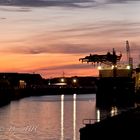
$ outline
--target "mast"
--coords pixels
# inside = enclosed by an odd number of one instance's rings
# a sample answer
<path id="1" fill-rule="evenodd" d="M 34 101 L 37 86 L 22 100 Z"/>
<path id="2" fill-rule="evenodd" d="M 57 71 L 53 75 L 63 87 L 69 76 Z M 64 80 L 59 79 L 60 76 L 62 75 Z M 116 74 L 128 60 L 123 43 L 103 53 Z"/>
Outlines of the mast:
<path id="1" fill-rule="evenodd" d="M 133 67 L 133 58 L 131 56 L 130 51 L 131 53 L 130 48 L 129 41 L 127 39 L 126 43 L 126 47 L 127 59 L 128 64 L 132 69 Z"/>

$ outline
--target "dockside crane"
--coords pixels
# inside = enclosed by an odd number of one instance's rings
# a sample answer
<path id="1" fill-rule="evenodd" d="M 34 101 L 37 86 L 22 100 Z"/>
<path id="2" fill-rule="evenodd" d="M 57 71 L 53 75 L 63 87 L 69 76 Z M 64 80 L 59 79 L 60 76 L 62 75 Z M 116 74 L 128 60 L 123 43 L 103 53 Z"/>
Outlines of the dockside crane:
<path id="1" fill-rule="evenodd" d="M 111 66 L 112 66 L 113 70 L 113 76 L 116 77 L 116 74 L 117 64 L 120 60 L 122 56 L 122 54 L 118 55 L 116 53 L 115 49 L 113 48 L 112 54 L 111 52 L 107 52 L 107 54 L 103 55 L 94 54 L 90 54 L 90 55 L 83 58 L 80 58 L 79 61 L 83 62 L 81 63 L 85 62 L 94 64 L 97 63 L 97 65 L 105 64 Z"/>
<path id="2" fill-rule="evenodd" d="M 79 61 L 84 62 L 90 63 L 95 64 L 93 63 L 102 64 L 103 63 L 109 65 L 115 65 L 113 66 L 117 65 L 117 62 L 120 61 L 120 60 L 122 56 L 122 54 L 118 55 L 116 55 L 116 52 L 114 48 L 113 47 L 113 52 L 112 53 L 110 52 L 106 52 L 108 53 L 104 55 L 92 54 L 88 55 L 90 56 L 85 56 L 84 58 L 80 58 Z"/>

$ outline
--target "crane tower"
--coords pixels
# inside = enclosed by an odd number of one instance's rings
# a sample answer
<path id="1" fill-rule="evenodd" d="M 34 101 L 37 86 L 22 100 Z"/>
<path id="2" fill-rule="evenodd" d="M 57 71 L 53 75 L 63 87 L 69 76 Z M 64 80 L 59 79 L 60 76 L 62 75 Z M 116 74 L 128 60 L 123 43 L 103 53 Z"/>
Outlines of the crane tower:
<path id="1" fill-rule="evenodd" d="M 128 39 L 126 42 L 126 47 L 127 59 L 128 64 L 132 69 L 133 67 L 133 60 L 130 53 L 130 47 Z"/>

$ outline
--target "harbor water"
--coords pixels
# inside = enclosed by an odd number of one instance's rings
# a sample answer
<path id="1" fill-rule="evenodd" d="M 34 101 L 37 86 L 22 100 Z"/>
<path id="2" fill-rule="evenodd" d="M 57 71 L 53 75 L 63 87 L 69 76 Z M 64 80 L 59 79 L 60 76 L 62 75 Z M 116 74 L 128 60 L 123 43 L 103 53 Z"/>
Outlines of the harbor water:
<path id="1" fill-rule="evenodd" d="M 80 136 L 79 129 L 84 126 L 83 121 L 83 119 L 92 118 L 92 119 L 96 119 L 97 114 L 96 103 L 96 95 L 92 94 L 79 95 L 73 94 L 75 95 L 63 95 L 49 96 L 31 97 L 25 98 L 18 101 L 13 101 L 8 105 L 0 108 L 0 139 L 3 140 L 79 140 Z"/>

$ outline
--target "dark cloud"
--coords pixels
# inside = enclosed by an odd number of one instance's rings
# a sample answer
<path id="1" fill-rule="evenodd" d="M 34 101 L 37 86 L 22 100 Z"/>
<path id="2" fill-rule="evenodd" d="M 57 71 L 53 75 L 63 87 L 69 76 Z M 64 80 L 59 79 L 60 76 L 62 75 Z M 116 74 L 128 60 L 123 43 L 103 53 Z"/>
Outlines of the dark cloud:
<path id="1" fill-rule="evenodd" d="M 121 37 L 131 37 L 138 36 L 140 33 L 140 23 L 136 22 L 125 22 L 123 23 L 119 21 L 120 22 L 115 22 L 107 24 L 106 27 L 107 28 L 102 28 L 99 33 L 100 34 L 107 34 L 108 36 Z"/>
<path id="2" fill-rule="evenodd" d="M 100 30 L 102 28 L 104 28 L 106 26 L 104 22 L 103 24 L 101 23 L 97 23 L 99 24 L 94 25 L 96 24 L 89 24 L 83 25 L 79 25 L 73 28 L 59 30 L 58 32 L 62 32 L 66 33 L 67 32 L 78 32 L 85 31 L 83 32 L 90 31 L 95 30 L 93 31 Z"/>
<path id="3" fill-rule="evenodd" d="M 52 52 L 56 53 L 58 52 L 63 53 L 71 54 L 84 53 L 88 53 L 92 51 L 91 47 L 92 48 L 90 45 L 84 44 L 55 44 L 57 45 L 52 45 L 51 48 Z M 55 51 L 56 49 L 56 52 Z"/>
<path id="4" fill-rule="evenodd" d="M 92 31 L 96 32 L 95 31 L 99 32 L 99 30 L 103 31 L 108 30 L 117 31 L 115 30 L 120 30 L 124 29 L 125 30 L 127 28 L 133 27 L 138 28 L 140 27 L 140 23 L 139 22 L 135 22 L 131 21 L 133 22 L 121 21 L 100 21 L 100 23 L 94 24 L 85 25 L 76 27 L 74 28 L 61 30 L 57 32 L 77 32 L 82 31 L 86 32 L 88 31 Z"/>
<path id="5" fill-rule="evenodd" d="M 23 7 L 18 7 L 20 8 L 16 7 L 13 8 L 13 7 L 8 8 L 4 7 L 0 7 L 0 11 L 13 12 L 30 12 L 31 10 L 31 9 Z"/>
<path id="6" fill-rule="evenodd" d="M 58 43 L 45 46 L 44 44 L 47 44 L 47 40 L 49 40 L 47 37 L 48 33 L 45 33 L 40 35 L 36 37 L 32 37 L 26 42 L 30 43 L 30 39 L 33 39 L 34 43 L 34 46 L 26 46 L 12 47 L 12 49 L 5 48 L 6 51 L 9 51 L 14 53 L 29 54 L 34 54 L 49 53 L 56 54 L 54 53 L 73 54 L 85 54 L 93 53 L 97 52 L 97 53 L 101 52 L 112 51 L 112 46 L 111 42 L 105 41 L 107 42 L 102 42 L 102 38 L 112 39 L 120 38 L 120 41 L 124 41 L 123 44 L 118 46 L 118 43 L 113 45 L 113 46 L 122 52 L 124 50 L 124 46 L 123 48 L 122 45 L 125 46 L 125 40 L 121 40 L 125 38 L 126 38 L 126 40 L 131 37 L 139 36 L 140 34 L 140 23 L 134 22 L 116 22 L 106 23 L 106 25 L 105 22 L 97 25 L 82 26 L 77 28 L 71 28 L 58 31 L 56 32 L 60 32 L 62 33 L 61 35 L 63 36 L 58 36 Z M 73 38 L 77 38 L 83 40 L 81 39 L 89 36 L 92 37 L 94 40 L 94 38 L 99 39 L 101 40 L 99 44 L 97 44 L 93 42 L 93 45 L 86 43 L 77 44 L 75 43 L 63 43 L 59 42 L 59 38 L 64 39 L 64 40 L 71 37 Z M 37 46 L 36 43 L 37 42 L 41 41 L 39 40 L 43 41 L 43 45 Z M 25 42 L 21 40 L 19 43 Z"/>
<path id="7" fill-rule="evenodd" d="M 16 6 L 22 6 L 37 7 L 52 6 L 59 6 L 74 7 L 86 7 L 91 5 L 96 2 L 93 1 L 95 0 L 1 0 L 0 3 L 0 5 Z"/>
<path id="8" fill-rule="evenodd" d="M 47 70 L 59 70 L 66 69 L 64 70 L 69 69 L 89 69 L 93 68 L 93 65 L 81 64 L 68 64 L 70 65 L 65 65 L 55 66 L 38 69 L 42 71 Z M 77 61 L 78 61 L 78 60 L 77 59 Z"/>
<path id="9" fill-rule="evenodd" d="M 109 3 L 121 3 L 131 1 L 140 1 L 138 0 L 105 0 Z"/>
<path id="10" fill-rule="evenodd" d="M 95 0 L 99 2 L 99 4 L 109 4 L 122 3 L 126 3 L 132 1 L 132 2 L 136 1 L 140 1 L 138 0 L 103 0 L 105 1 Z"/>
<path id="11" fill-rule="evenodd" d="M 34 54 L 49 53 L 58 53 L 71 54 L 86 53 L 88 53 L 92 51 L 91 47 L 90 45 L 78 44 L 54 44 L 56 45 L 51 45 L 47 47 L 36 47 L 38 46 L 34 47 L 16 47 L 9 50 L 8 51 L 15 53 L 30 54 Z"/>
<path id="12" fill-rule="evenodd" d="M 29 54 L 34 55 L 46 53 L 53 54 L 61 54 L 78 55 L 82 55 L 82 53 L 84 58 L 86 56 L 84 55 L 95 54 L 106 54 L 108 50 L 109 51 L 112 52 L 112 46 L 108 44 L 107 45 L 104 43 L 100 43 L 102 44 L 95 46 L 97 45 L 79 44 L 59 44 L 51 45 L 47 47 L 17 47 L 13 48 L 13 46 L 10 50 L 10 48 L 5 51 L 8 52 L 6 51 L 19 54 Z M 117 53 L 121 53 L 117 51 L 119 50 L 119 51 L 123 48 L 120 46 L 121 47 L 116 46 L 117 50 L 116 48 Z M 106 47 L 98 47 L 101 46 L 105 46 L 103 45 L 109 46 L 108 48 Z M 115 47 L 114 45 L 113 47 Z"/>
<path id="13" fill-rule="evenodd" d="M 106 4 L 117 3 L 123 3 L 131 1 L 140 1 L 138 0 L 102 0 L 104 1 L 100 0 L 0 0 L 0 5 L 13 6 L 19 6 L 34 7 L 38 7 L 53 6 L 69 7 L 76 7 L 83 8 L 90 7 L 94 7 Z"/>
<path id="14" fill-rule="evenodd" d="M 0 17 L 0 20 L 5 20 L 7 18 L 3 17 Z"/>
<path id="15" fill-rule="evenodd" d="M 63 38 L 69 38 L 67 37 L 74 38 L 79 38 L 83 39 L 87 37 L 98 38 L 98 39 L 104 37 L 104 39 L 107 38 L 128 38 L 138 36 L 140 35 L 140 22 L 128 21 L 101 21 L 101 22 L 94 24 L 84 25 L 80 25 L 77 27 L 66 29 L 60 30 L 56 32 L 61 32 L 59 33 L 64 34 Z M 100 44 L 102 43 L 101 41 Z M 96 45 L 95 47 L 97 47 Z"/>

